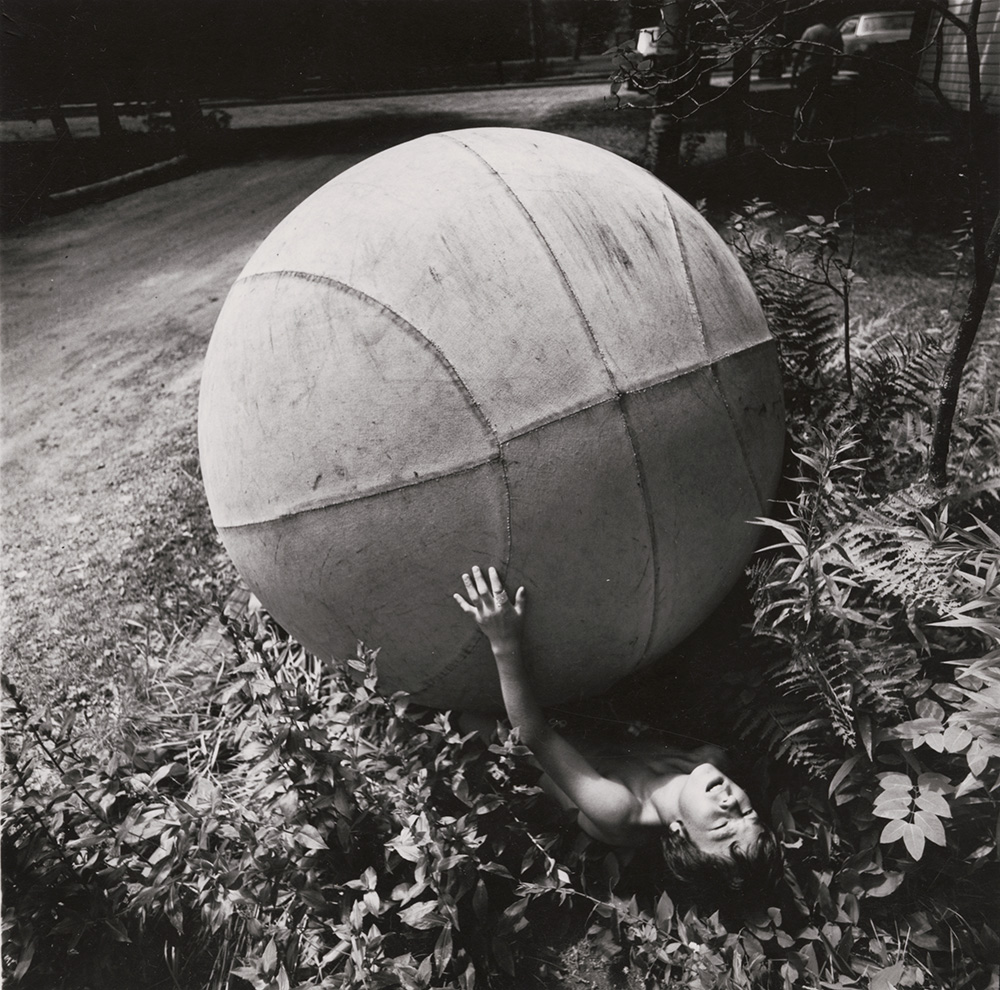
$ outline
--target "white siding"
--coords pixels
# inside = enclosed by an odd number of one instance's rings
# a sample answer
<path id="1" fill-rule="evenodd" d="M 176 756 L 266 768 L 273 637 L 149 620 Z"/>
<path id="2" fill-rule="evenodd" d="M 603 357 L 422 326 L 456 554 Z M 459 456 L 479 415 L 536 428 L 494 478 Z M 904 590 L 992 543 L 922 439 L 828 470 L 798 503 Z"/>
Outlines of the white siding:
<path id="1" fill-rule="evenodd" d="M 969 85 L 965 37 L 955 25 L 935 14 L 931 24 L 928 39 L 921 60 L 920 74 L 922 79 L 936 84 L 952 105 L 958 109 L 969 109 Z M 980 52 L 980 68 L 982 95 L 989 113 L 1000 114 L 1000 0 L 982 0 L 977 36 Z M 950 9 L 958 18 L 966 19 L 973 0 L 950 0 Z M 920 87 L 926 98 L 935 99 L 934 95 L 925 87 Z"/>

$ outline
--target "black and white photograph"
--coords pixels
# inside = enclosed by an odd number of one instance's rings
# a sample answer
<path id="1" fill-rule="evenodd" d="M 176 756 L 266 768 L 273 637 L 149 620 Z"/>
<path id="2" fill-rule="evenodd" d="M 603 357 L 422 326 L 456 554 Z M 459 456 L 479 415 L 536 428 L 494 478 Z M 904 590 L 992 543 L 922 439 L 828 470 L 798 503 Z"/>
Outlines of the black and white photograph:
<path id="1" fill-rule="evenodd" d="M 0 852 L 2 981 L 24 990 L 1000 990 L 1000 0 L 0 0 L 0 646 L 3 762 Z"/>

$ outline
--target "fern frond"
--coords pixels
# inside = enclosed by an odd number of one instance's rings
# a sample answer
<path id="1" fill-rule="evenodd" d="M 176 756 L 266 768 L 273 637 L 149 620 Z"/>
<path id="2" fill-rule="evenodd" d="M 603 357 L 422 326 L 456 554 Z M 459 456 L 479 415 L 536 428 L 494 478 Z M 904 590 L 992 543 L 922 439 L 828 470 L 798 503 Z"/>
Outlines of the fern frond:
<path id="1" fill-rule="evenodd" d="M 895 600 L 910 608 L 929 610 L 939 615 L 945 615 L 962 605 L 962 590 L 954 575 L 971 553 L 967 543 L 950 539 L 947 524 L 947 502 L 943 500 L 940 492 L 922 485 L 915 485 L 888 496 L 872 508 L 859 506 L 856 518 L 844 526 L 838 535 L 838 542 L 851 562 L 857 576 L 878 594 Z"/>
<path id="2" fill-rule="evenodd" d="M 743 709 L 736 719 L 736 730 L 742 738 L 753 741 L 755 746 L 765 747 L 775 758 L 791 765 L 802 767 L 816 774 L 828 774 L 840 760 L 831 757 L 828 727 L 824 720 L 815 718 L 815 714 L 804 700 L 771 695 Z"/>
<path id="3" fill-rule="evenodd" d="M 770 329 L 777 342 L 791 403 L 809 406 L 822 396 L 832 382 L 842 341 L 842 319 L 840 306 L 834 293 L 824 281 L 815 260 L 776 237 L 760 222 L 769 216 L 769 204 L 750 203 L 737 224 L 740 236 L 733 241 L 733 246 L 762 306 Z"/>

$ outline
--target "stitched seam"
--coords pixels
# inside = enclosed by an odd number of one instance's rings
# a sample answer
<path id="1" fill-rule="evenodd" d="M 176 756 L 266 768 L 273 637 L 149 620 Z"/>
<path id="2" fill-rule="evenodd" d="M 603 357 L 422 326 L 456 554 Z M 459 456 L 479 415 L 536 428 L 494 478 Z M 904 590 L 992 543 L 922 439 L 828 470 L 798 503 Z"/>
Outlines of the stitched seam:
<path id="1" fill-rule="evenodd" d="M 456 368 L 439 347 L 414 325 L 385 304 L 359 289 L 332 277 L 295 270 L 280 270 L 253 274 L 238 281 L 248 281 L 265 278 L 290 277 L 333 288 L 377 308 L 388 316 L 394 324 L 430 351 L 438 362 L 446 371 L 465 399 L 467 404 L 490 439 L 495 454 L 484 463 L 499 462 L 505 495 L 505 535 L 506 549 L 504 569 L 509 562 L 512 535 L 510 486 L 507 464 L 502 452 L 500 438 L 494 425 L 489 419 Z M 383 488 L 357 497 L 364 498 L 405 487 L 409 484 L 405 482 L 395 486 Z M 358 499 L 347 499 L 314 507 L 318 509 Z M 306 510 L 299 509 L 292 513 L 285 513 L 276 518 L 283 518 Z M 413 483 L 447 475 L 434 475 Z M 463 466 L 460 470 L 468 470 L 471 466 Z"/>
<path id="2" fill-rule="evenodd" d="M 352 504 L 396 492 L 405 490 L 438 480 L 445 480 L 475 471 L 482 467 L 500 460 L 499 455 L 495 454 L 485 460 L 434 473 L 430 473 L 414 479 L 405 479 L 334 501 L 325 501 L 321 503 L 300 505 L 286 512 L 261 519 L 219 526 L 219 530 L 232 531 L 257 526 L 262 526 L 293 519 L 303 515 Z"/>
<path id="3" fill-rule="evenodd" d="M 751 481 L 759 506 L 764 510 L 764 501 L 760 482 L 753 467 L 747 446 L 746 439 L 741 430 L 718 371 L 719 359 L 710 362 L 708 366 L 713 381 L 720 397 L 743 460 L 744 467 Z M 698 304 L 690 269 L 687 252 L 678 226 L 667 200 L 667 211 L 670 216 L 677 241 L 685 279 L 685 284 L 705 347 L 707 356 L 709 350 L 704 323 Z"/>
<path id="4" fill-rule="evenodd" d="M 374 306 L 387 315 L 397 327 L 430 351 L 445 370 L 465 399 L 467 404 L 489 436 L 495 453 L 480 464 L 463 466 L 458 469 L 365 493 L 353 498 L 284 514 L 276 519 L 290 518 L 306 511 L 318 511 L 324 508 L 362 500 L 440 478 L 456 476 L 495 461 L 499 464 L 504 494 L 505 549 L 502 567 L 505 574 L 509 566 L 512 542 L 511 497 L 508 467 L 496 428 L 486 415 L 456 368 L 439 347 L 414 325 L 385 304 L 359 289 L 328 276 L 294 270 L 281 270 L 257 273 L 240 279 L 239 282 L 286 276 L 329 287 Z M 466 659 L 478 643 L 479 634 L 477 629 L 459 652 L 458 661 Z M 456 664 L 452 663 L 447 669 L 438 672 L 420 690 L 425 690 L 443 677 Z M 260 524 L 251 522 L 231 527 L 219 527 L 229 530 Z"/>
<path id="5" fill-rule="evenodd" d="M 579 299 L 552 247 L 528 209 L 512 188 L 492 165 L 474 149 L 453 134 L 446 134 L 447 138 L 465 148 L 486 167 L 507 192 L 535 233 L 551 261 L 578 316 L 592 349 L 605 371 L 614 394 L 614 399 L 631 448 L 635 472 L 646 520 L 650 554 L 653 564 L 652 601 L 649 611 L 649 626 L 643 653 L 639 654 L 640 661 L 653 635 L 653 616 L 657 599 L 659 582 L 659 568 L 657 564 L 657 541 L 651 503 L 644 484 L 645 478 L 634 435 L 624 410 L 622 392 Z"/>
<path id="6" fill-rule="evenodd" d="M 506 466 L 506 459 L 502 454 L 503 447 L 516 440 L 526 437 L 574 417 L 588 412 L 606 403 L 617 401 L 614 395 L 576 408 L 564 415 L 545 420 L 512 434 L 500 441 L 501 452 L 481 461 L 457 466 L 437 472 L 425 474 L 418 478 L 401 480 L 395 483 L 390 483 L 350 496 L 319 502 L 315 504 L 301 503 L 288 511 L 275 515 L 240 523 L 220 526 L 222 530 L 236 530 L 247 527 L 266 525 L 312 512 L 317 512 L 329 508 L 334 508 L 442 479 L 446 479 L 471 472 L 496 460 Z M 678 375 L 622 394 L 623 399 L 642 395 L 689 375 L 706 370 L 711 365 L 700 365 Z M 772 341 L 763 341 L 753 347 L 771 346 Z M 510 514 L 508 507 L 507 517 L 509 528 Z M 736 353 L 748 353 L 752 348 Z M 509 498 L 509 483 L 505 487 Z"/>
<path id="7" fill-rule="evenodd" d="M 472 147 L 460 140 L 452 133 L 443 136 L 464 148 L 486 167 L 507 193 L 529 225 L 542 245 L 556 271 L 584 329 L 592 350 L 600 362 L 614 391 L 618 393 L 618 386 L 607 360 L 576 294 L 569 282 L 567 275 L 551 246 L 527 208 L 512 188 L 492 165 Z"/>

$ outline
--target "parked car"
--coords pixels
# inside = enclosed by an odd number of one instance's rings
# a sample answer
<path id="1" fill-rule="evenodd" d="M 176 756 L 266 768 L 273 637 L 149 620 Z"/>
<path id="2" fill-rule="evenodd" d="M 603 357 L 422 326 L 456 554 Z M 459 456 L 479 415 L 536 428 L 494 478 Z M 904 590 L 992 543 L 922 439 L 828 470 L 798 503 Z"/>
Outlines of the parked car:
<path id="1" fill-rule="evenodd" d="M 842 20 L 838 26 L 838 30 L 841 36 L 845 53 L 849 53 L 855 42 L 856 31 L 860 16 L 858 15 L 853 15 Z"/>
<path id="2" fill-rule="evenodd" d="M 908 46 L 910 42 L 914 16 L 913 11 L 886 11 L 857 14 L 844 19 L 838 26 L 843 42 L 845 55 L 873 55 L 872 49 L 883 45 Z"/>

